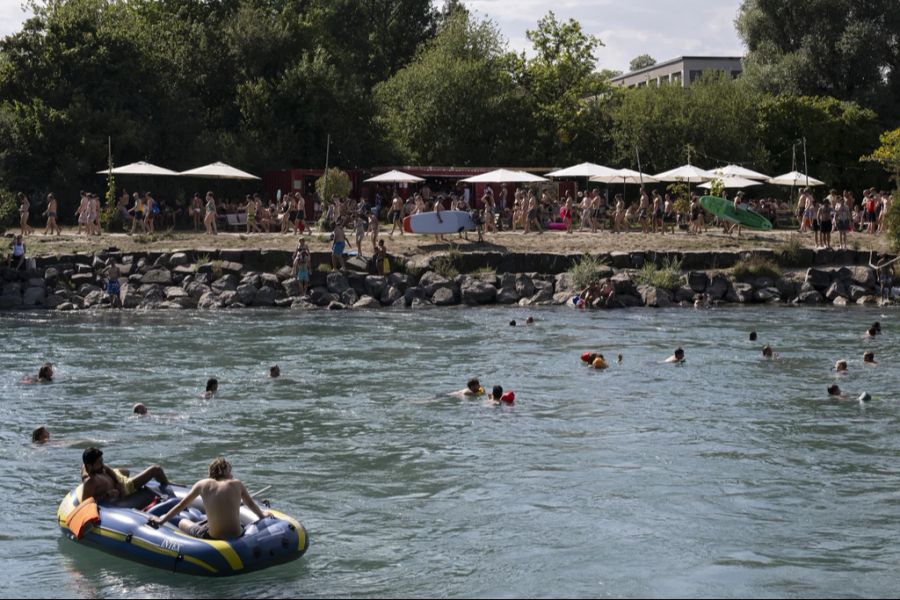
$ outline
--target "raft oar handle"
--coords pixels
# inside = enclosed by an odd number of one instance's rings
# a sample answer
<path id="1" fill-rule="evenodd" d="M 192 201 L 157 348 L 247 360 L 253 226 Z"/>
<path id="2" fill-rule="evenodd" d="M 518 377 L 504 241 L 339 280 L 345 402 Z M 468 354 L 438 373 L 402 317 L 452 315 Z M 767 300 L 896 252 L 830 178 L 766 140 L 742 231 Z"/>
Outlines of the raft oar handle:
<path id="1" fill-rule="evenodd" d="M 253 498 L 269 490 L 273 486 L 269 485 L 255 492 L 250 494 L 250 497 Z"/>
<path id="2" fill-rule="evenodd" d="M 148 518 L 146 525 L 154 529 L 159 529 L 160 525 L 156 522 L 151 519 Z"/>

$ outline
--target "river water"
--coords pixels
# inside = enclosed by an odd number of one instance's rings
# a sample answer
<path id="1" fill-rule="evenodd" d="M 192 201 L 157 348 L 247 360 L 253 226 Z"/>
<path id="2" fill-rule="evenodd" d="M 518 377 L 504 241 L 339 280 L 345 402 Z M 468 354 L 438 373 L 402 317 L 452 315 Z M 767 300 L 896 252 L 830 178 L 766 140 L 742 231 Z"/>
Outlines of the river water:
<path id="1" fill-rule="evenodd" d="M 288 311 L 38 313 L 0 314 L 2 454 L 0 458 L 0 588 L 4 596 L 47 597 L 574 597 L 811 597 L 895 595 L 900 554 L 900 414 L 896 318 L 880 309 L 733 308 L 584 312 L 561 308 L 527 311 L 515 308 L 299 313 Z M 108 464 L 138 468 L 158 461 L 175 481 L 189 483 L 204 476 L 209 459 L 224 454 L 251 490 L 271 485 L 265 497 L 306 524 L 312 544 L 302 560 L 262 572 L 219 580 L 199 579 L 136 565 L 62 539 L 54 518 L 59 500 L 77 483 L 81 450 L 91 444 L 102 446 Z M 515 407 L 496 407 L 446 396 L 472 376 L 517 392 Z M 52 385 L 21 385 L 22 374 L 33 373 L 44 359 L 56 363 L 57 379 Z M 869 404 L 828 401 L 825 389 L 834 382 L 854 396 L 865 390 L 877 397 Z M 578 356 L 588 350 L 603 352 L 613 365 L 605 373 L 583 367 Z M 39 448 L 29 443 L 30 431 L 47 423 L 56 442 Z M 208 376 L 220 379 L 220 393 L 210 401 L 198 397 Z M 679 344 L 687 351 L 684 366 L 660 364 Z M 886 334 L 873 340 L 861 339 L 869 322 L 881 320 Z M 850 375 L 838 378 L 830 368 L 839 357 L 849 359 Z M 767 363 L 759 358 L 762 344 L 771 343 L 781 358 Z M 147 418 L 129 415 L 137 400 L 149 405 Z M 861 364 L 864 349 L 874 350 L 879 366 Z M 282 366 L 282 379 L 265 378 L 272 362 Z M 534 326 L 521 325 L 529 313 L 538 319 Z M 750 329 L 759 331 L 759 342 L 748 342 Z"/>

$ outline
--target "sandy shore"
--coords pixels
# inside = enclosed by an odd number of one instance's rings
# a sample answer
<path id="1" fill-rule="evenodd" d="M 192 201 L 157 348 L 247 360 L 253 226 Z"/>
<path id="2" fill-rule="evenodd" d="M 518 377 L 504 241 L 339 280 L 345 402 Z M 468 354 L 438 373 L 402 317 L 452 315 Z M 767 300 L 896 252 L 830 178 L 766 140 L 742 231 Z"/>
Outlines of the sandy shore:
<path id="1" fill-rule="evenodd" d="M 470 250 L 527 253 L 603 253 L 617 251 L 682 251 L 768 249 L 779 250 L 795 240 L 812 249 L 814 240 L 811 233 L 801 234 L 791 231 L 745 232 L 741 238 L 724 234 L 711 228 L 707 234 L 689 235 L 682 232 L 671 235 L 631 233 L 624 234 L 577 232 L 570 234 L 553 231 L 524 235 L 520 232 L 504 232 L 487 234 L 483 243 L 474 242 L 475 234 L 469 233 L 470 241 L 447 235 L 447 242 L 439 242 L 432 236 L 395 233 L 393 237 L 381 234 L 391 255 L 417 256 L 443 253 L 451 249 L 451 242 L 461 253 Z M 25 237 L 29 256 L 55 255 L 79 252 L 92 252 L 114 247 L 124 252 L 217 249 L 269 249 L 294 250 L 298 236 L 291 234 L 248 234 L 224 232 L 214 236 L 188 231 L 165 231 L 150 235 L 105 234 L 91 238 L 76 234 L 73 228 L 64 230 L 61 236 L 45 236 L 39 233 Z M 849 249 L 887 251 L 889 247 L 884 237 L 852 233 L 847 241 Z M 326 251 L 331 247 L 326 233 L 313 232 L 305 236 L 313 251 Z M 372 245 L 368 236 L 363 243 L 363 255 L 370 256 Z M 355 237 L 348 231 L 348 247 L 355 250 Z"/>

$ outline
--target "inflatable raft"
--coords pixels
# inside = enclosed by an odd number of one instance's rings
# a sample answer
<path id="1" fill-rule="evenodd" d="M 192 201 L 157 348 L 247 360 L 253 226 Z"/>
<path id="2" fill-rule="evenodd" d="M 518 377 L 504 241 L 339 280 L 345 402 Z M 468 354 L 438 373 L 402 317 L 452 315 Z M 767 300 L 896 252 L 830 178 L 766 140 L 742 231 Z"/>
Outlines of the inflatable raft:
<path id="1" fill-rule="evenodd" d="M 146 487 L 117 503 L 86 501 L 80 502 L 81 485 L 66 495 L 58 508 L 57 519 L 63 534 L 77 543 L 93 547 L 113 555 L 170 571 L 195 575 L 214 576 L 234 575 L 258 570 L 299 559 L 307 549 L 309 542 L 306 530 L 297 520 L 270 508 L 271 517 L 260 519 L 246 507 L 241 507 L 242 536 L 227 541 L 196 538 L 184 533 L 176 527 L 181 518 L 199 521 L 206 517 L 199 496 L 181 513 L 159 528 L 148 526 L 150 515 L 163 516 L 191 490 L 186 487 L 171 484 L 162 488 L 153 480 Z"/>

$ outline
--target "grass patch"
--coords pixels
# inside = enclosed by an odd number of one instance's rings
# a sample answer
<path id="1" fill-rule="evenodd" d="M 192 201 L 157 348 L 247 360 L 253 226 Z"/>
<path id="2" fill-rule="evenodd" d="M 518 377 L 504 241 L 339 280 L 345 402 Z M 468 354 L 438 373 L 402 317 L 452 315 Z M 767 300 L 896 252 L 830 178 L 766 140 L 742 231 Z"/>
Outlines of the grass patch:
<path id="1" fill-rule="evenodd" d="M 795 265 L 799 263 L 800 258 L 800 254 L 804 247 L 800 236 L 793 233 L 789 235 L 788 240 L 780 245 L 779 250 L 785 264 L 790 265 Z"/>
<path id="2" fill-rule="evenodd" d="M 738 281 L 748 283 L 761 277 L 767 277 L 773 279 L 779 279 L 782 275 L 782 271 L 776 263 L 770 260 L 757 255 L 750 255 L 749 257 L 738 261 L 732 269 L 732 275 Z"/>
<path id="3" fill-rule="evenodd" d="M 586 288 L 593 282 L 599 278 L 601 271 L 607 267 L 606 261 L 590 254 L 585 254 L 579 261 L 567 271 L 572 277 L 575 288 L 580 290 Z"/>
<path id="4" fill-rule="evenodd" d="M 494 268 L 485 266 L 486 267 L 481 267 L 473 272 L 476 274 L 496 274 L 496 270 Z"/>
<path id="5" fill-rule="evenodd" d="M 680 259 L 666 258 L 663 262 L 661 266 L 657 267 L 655 263 L 648 262 L 637 272 L 633 278 L 636 284 L 641 285 L 648 285 L 665 289 L 674 289 L 680 287 L 682 280 L 682 262 Z"/>
<path id="6" fill-rule="evenodd" d="M 445 278 L 450 279 L 457 277 L 460 273 L 458 269 L 459 261 L 461 258 L 461 252 L 453 246 L 446 254 L 438 257 L 432 262 L 431 266 L 434 271 Z"/>
<path id="7" fill-rule="evenodd" d="M 326 263 L 322 263 L 317 266 L 316 270 L 320 272 L 328 273 L 332 271 L 333 269 L 332 265 Z"/>

